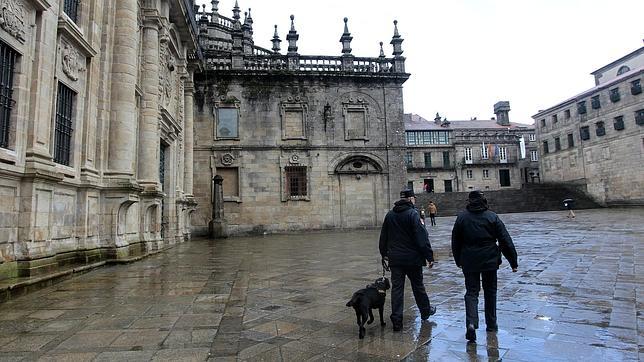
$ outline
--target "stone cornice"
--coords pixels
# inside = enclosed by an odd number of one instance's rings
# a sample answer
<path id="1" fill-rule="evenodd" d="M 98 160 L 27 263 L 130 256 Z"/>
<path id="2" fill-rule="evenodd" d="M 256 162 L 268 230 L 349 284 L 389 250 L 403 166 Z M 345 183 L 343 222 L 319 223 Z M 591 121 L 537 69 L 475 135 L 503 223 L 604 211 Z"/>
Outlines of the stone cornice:
<path id="1" fill-rule="evenodd" d="M 97 52 L 89 43 L 85 38 L 83 34 L 76 24 L 73 23 L 66 14 L 63 13 L 59 16 L 58 21 L 58 30 L 60 34 L 65 35 L 67 39 L 71 42 L 87 57 L 92 57 L 96 56 Z"/>
<path id="2" fill-rule="evenodd" d="M 38 11 L 43 11 L 49 8 L 51 5 L 49 0 L 26 0 Z"/>

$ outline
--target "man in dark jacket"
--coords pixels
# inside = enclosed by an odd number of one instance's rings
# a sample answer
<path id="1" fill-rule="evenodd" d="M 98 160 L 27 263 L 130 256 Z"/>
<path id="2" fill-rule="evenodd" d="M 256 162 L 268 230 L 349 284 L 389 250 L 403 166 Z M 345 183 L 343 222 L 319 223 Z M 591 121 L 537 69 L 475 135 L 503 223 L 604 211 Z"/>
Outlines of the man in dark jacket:
<path id="1" fill-rule="evenodd" d="M 433 253 L 425 226 L 421 222 L 420 216 L 415 207 L 415 195 L 413 190 L 405 190 L 400 193 L 401 199 L 394 204 L 394 208 L 387 213 L 382 226 L 379 243 L 380 252 L 383 259 L 388 258 L 391 271 L 392 292 L 391 293 L 392 313 L 390 317 L 394 331 L 402 331 L 404 293 L 405 275 L 409 278 L 416 303 L 421 314 L 421 318 L 425 320 L 436 312 L 436 308 L 431 306 L 423 283 L 422 266 L 427 265 L 430 269 L 433 265 Z"/>
<path id="2" fill-rule="evenodd" d="M 466 318 L 466 339 L 472 342 L 476 340 L 476 335 L 475 331 L 478 327 L 478 297 L 480 289 L 481 276 L 484 291 L 486 331 L 495 333 L 498 329 L 496 315 L 497 270 L 501 262 L 501 252 L 510 264 L 512 271 L 516 272 L 518 267 L 516 251 L 512 240 L 500 218 L 493 212 L 488 210 L 487 201 L 481 191 L 471 191 L 468 196 L 467 210 L 459 214 L 455 222 L 452 232 L 452 252 L 456 264 L 464 272 L 466 291 L 465 298 Z"/>

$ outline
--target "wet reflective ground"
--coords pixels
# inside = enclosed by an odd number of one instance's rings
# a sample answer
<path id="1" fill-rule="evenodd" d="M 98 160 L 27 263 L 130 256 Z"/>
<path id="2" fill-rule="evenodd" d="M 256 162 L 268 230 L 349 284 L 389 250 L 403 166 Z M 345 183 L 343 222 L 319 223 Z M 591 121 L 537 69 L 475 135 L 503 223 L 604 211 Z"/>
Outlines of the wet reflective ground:
<path id="1" fill-rule="evenodd" d="M 356 360 L 516 361 L 571 360 L 600 361 L 638 360 L 644 351 L 644 228 L 644 209 L 580 210 L 574 220 L 565 219 L 565 211 L 501 215 L 518 247 L 520 271 L 512 274 L 506 262 L 499 271 L 498 334 L 477 330 L 478 344 L 467 344 L 464 338 L 463 278 L 449 255 L 449 236 L 454 218 L 438 218 L 438 226 L 429 230 L 438 262 L 434 269 L 425 271 L 425 281 L 438 313 L 427 321 L 421 321 L 407 285 L 404 331 L 394 333 L 389 325 L 369 324 L 365 339 L 359 340 L 354 311 L 344 305 L 354 292 L 381 275 L 377 245 L 378 231 L 334 232 L 229 239 L 224 241 L 196 240 L 133 264 L 105 267 L 0 305 L 0 360 L 85 361 L 146 360 L 191 361 L 215 360 L 314 361 Z M 388 299 L 386 306 L 387 322 L 390 308 Z M 482 299 L 479 316 L 483 322 Z"/>

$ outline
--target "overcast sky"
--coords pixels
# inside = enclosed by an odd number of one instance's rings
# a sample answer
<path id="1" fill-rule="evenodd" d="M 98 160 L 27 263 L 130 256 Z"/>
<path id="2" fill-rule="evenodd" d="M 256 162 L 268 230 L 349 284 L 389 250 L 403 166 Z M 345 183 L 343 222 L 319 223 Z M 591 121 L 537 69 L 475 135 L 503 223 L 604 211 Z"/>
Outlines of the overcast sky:
<path id="1" fill-rule="evenodd" d="M 282 42 L 282 53 L 286 52 L 286 37 L 290 24 L 289 15 L 295 15 L 295 27 L 299 34 L 298 53 L 306 55 L 341 55 L 340 37 L 343 31 L 343 17 L 349 17 L 349 30 L 354 38 L 351 44 L 354 56 L 377 57 L 379 53 L 379 41 L 385 42 L 385 54 L 390 58 L 392 49 L 389 43 L 393 34 L 393 19 L 398 20 L 399 31 L 404 40 L 402 45 L 410 78 L 404 85 L 404 108 L 406 113 L 415 113 L 432 120 L 437 112 L 450 120 L 489 119 L 493 114 L 493 104 L 500 100 L 509 100 L 511 107 L 510 118 L 512 122 L 533 123 L 531 116 L 538 112 L 594 86 L 594 79 L 589 73 L 643 46 L 644 32 L 644 0 L 428 0 L 397 1 L 371 0 L 238 0 L 242 12 L 252 9 L 255 44 L 270 49 L 275 23 Z M 231 18 L 235 0 L 220 0 L 218 13 Z M 196 0 L 200 4 L 206 3 L 209 11 L 211 0 Z"/>

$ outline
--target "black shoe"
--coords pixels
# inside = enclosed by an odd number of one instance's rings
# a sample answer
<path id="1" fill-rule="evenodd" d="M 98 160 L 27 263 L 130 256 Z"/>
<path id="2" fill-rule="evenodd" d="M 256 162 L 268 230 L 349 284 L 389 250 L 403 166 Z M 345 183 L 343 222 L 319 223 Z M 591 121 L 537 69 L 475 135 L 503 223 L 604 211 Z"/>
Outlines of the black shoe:
<path id="1" fill-rule="evenodd" d="M 475 342 L 476 340 L 476 334 L 474 326 L 471 324 L 470 323 L 467 327 L 465 338 L 470 342 Z"/>
<path id="2" fill-rule="evenodd" d="M 427 320 L 428 318 L 436 313 L 436 307 L 434 306 L 430 306 L 429 313 L 427 314 L 421 314 L 421 319 L 423 320 Z"/>
<path id="3" fill-rule="evenodd" d="M 487 326 L 486 329 L 487 332 L 498 332 L 498 326 L 496 325 L 492 325 L 494 326 Z"/>
<path id="4" fill-rule="evenodd" d="M 394 332 L 398 332 L 402 330 L 402 325 L 400 324 L 394 324 L 393 326 L 393 330 Z"/>

